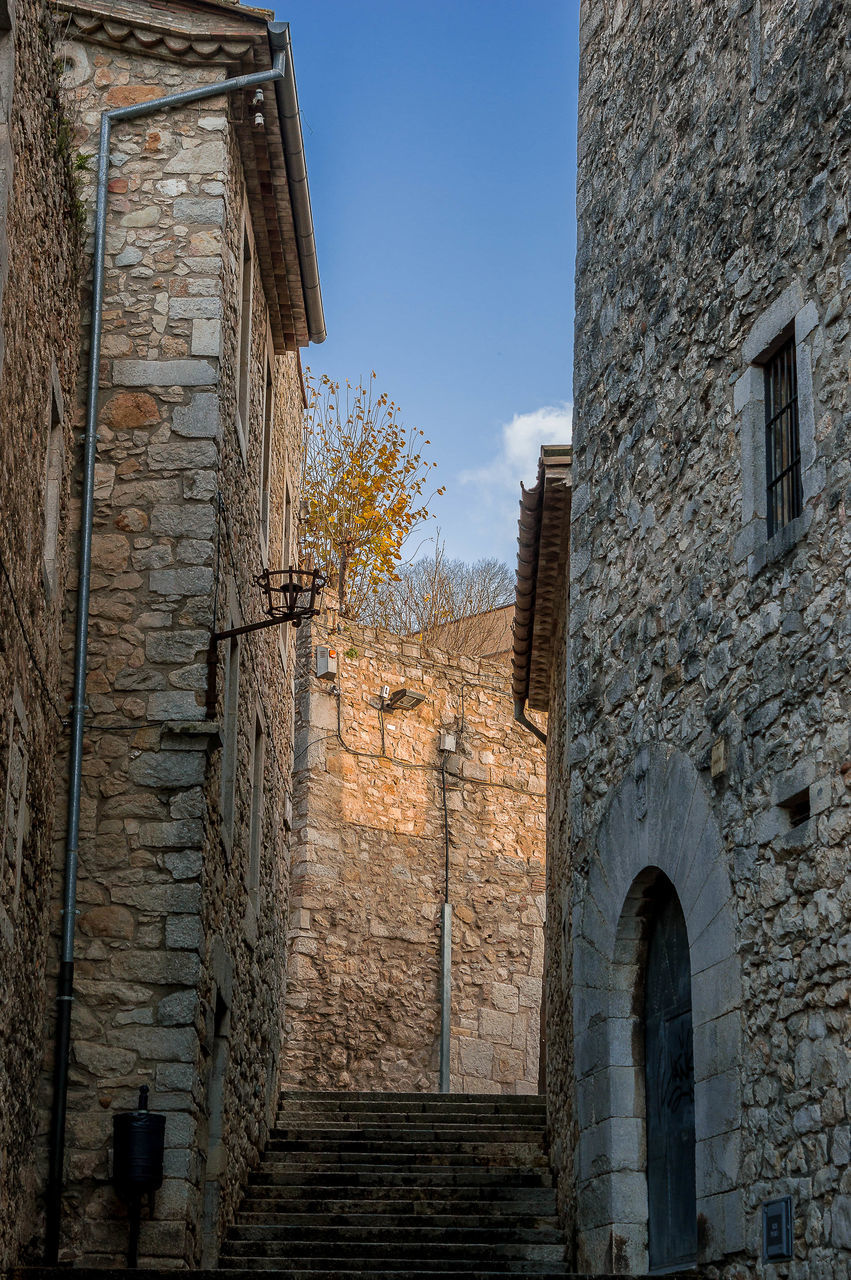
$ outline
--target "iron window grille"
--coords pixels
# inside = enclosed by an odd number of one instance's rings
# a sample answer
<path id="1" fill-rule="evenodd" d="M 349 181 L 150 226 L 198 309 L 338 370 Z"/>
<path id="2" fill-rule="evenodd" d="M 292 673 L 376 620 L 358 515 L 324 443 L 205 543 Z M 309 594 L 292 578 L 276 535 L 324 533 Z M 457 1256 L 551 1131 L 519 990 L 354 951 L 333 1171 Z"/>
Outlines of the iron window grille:
<path id="1" fill-rule="evenodd" d="M 767 533 L 768 539 L 802 513 L 802 484 L 795 341 L 792 337 L 770 359 L 765 367 Z"/>

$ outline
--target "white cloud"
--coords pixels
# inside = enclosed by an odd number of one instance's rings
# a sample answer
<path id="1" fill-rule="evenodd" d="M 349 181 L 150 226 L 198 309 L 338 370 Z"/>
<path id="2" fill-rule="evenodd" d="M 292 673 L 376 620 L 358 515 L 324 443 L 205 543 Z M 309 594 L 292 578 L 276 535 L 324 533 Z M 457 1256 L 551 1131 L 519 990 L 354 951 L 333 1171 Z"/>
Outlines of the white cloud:
<path id="1" fill-rule="evenodd" d="M 503 426 L 501 448 L 491 461 L 480 468 L 462 473 L 460 482 L 491 490 L 495 486 L 507 490 L 519 500 L 521 480 L 528 487 L 535 482 L 541 445 L 549 444 L 566 444 L 571 442 L 572 406 L 564 402 L 561 406 L 546 406 L 525 414 L 516 414 L 511 421 Z"/>
<path id="2" fill-rule="evenodd" d="M 467 535 L 471 542 L 487 546 L 491 549 L 475 553 L 496 555 L 512 564 L 516 554 L 516 535 L 521 481 L 528 488 L 535 483 L 541 446 L 547 444 L 567 444 L 571 442 L 572 406 L 565 402 L 560 405 L 545 406 L 525 414 L 517 414 L 501 428 L 501 443 L 494 455 L 480 467 L 462 472 L 458 478 L 460 485 L 476 495 L 472 509 L 466 503 L 468 514 Z M 469 518 L 480 537 L 471 537 Z M 471 558 L 455 548 L 453 539 L 453 554 Z"/>

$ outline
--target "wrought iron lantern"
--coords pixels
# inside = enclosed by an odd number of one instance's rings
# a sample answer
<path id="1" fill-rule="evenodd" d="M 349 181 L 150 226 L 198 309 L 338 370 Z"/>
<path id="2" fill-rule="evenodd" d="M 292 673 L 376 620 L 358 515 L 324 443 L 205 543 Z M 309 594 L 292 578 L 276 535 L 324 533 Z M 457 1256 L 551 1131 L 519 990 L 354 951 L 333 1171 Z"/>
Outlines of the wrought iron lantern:
<path id="1" fill-rule="evenodd" d="M 289 568 L 277 570 L 265 569 L 252 580 L 260 588 L 266 617 L 260 621 L 213 633 L 213 640 L 217 641 L 268 627 L 290 622 L 296 627 L 319 612 L 318 598 L 326 581 L 316 570 Z"/>

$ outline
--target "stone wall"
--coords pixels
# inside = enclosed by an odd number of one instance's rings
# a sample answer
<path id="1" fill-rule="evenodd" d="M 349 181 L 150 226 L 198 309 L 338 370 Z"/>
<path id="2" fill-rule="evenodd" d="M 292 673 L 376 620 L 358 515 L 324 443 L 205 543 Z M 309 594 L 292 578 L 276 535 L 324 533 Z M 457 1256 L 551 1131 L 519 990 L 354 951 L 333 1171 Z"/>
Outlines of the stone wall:
<path id="1" fill-rule="evenodd" d="M 37 1079 L 42 1060 L 51 844 L 53 825 L 53 755 L 64 736 L 68 694 L 59 677 L 58 642 L 66 567 L 70 467 L 74 452 L 74 393 L 78 336 L 79 240 L 67 121 L 62 112 L 48 7 L 34 0 L 18 0 L 14 8 L 3 6 L 0 39 L 0 503 L 0 971 L 0 1270 L 15 1260 L 34 1216 L 36 1184 L 32 1158 L 37 1122 Z"/>
<path id="2" fill-rule="evenodd" d="M 263 617 L 255 574 L 283 558 L 285 485 L 297 503 L 302 396 L 298 353 L 271 347 L 269 289 L 252 234 L 267 233 L 248 217 L 251 262 L 243 262 L 246 185 L 230 100 L 216 99 L 117 125 L 112 140 L 94 538 L 86 748 L 81 823 L 78 932 L 62 1258 L 100 1265 L 121 1263 L 127 1248 L 126 1214 L 109 1181 L 112 1116 L 135 1105 L 139 1085 L 151 1086 L 151 1108 L 166 1114 L 165 1178 L 153 1220 L 142 1222 L 141 1259 L 150 1266 L 210 1265 L 249 1169 L 262 1147 L 275 1103 L 281 1036 L 288 871 L 287 828 L 291 803 L 292 663 L 289 640 L 278 627 L 209 647 L 211 633 Z M 96 151 L 100 111 L 222 79 L 227 66 L 112 47 L 102 31 L 98 42 L 66 44 L 66 88 L 82 153 Z M 268 426 L 269 533 L 265 537 L 264 437 Z M 247 398 L 236 408 L 242 366 L 247 369 Z M 241 301 L 250 298 L 251 326 L 242 321 Z M 56 842 L 57 893 L 63 854 Z"/>
<path id="3" fill-rule="evenodd" d="M 446 797 L 450 846 L 450 900 L 453 906 L 451 1085 L 454 1092 L 537 1093 L 544 906 L 544 760 L 542 747 L 513 721 L 508 672 L 498 663 L 448 654 L 378 631 L 336 621 L 332 613 L 300 632 L 297 694 L 296 777 L 284 1081 L 291 1087 L 435 1092 L 438 1081 L 440 920 L 444 886 L 444 829 L 439 732 L 457 733 L 457 750 L 446 759 Z M 414 688 L 427 699 L 414 710 L 379 714 L 379 689 Z M 338 664 L 336 683 L 315 678 L 314 657 L 318 644 L 335 648 Z"/>
<path id="4" fill-rule="evenodd" d="M 551 1005 L 552 1114 L 563 1177 L 562 1204 L 576 1203 L 578 1265 L 589 1270 L 642 1271 L 647 1265 L 647 1189 L 644 1175 L 639 973 L 624 951 L 627 925 L 638 939 L 647 866 L 664 870 L 683 904 L 691 947 L 699 1256 L 726 1276 L 847 1277 L 851 1263 L 851 1157 L 848 1108 L 851 767 L 849 736 L 849 422 L 848 41 L 842 4 L 768 0 L 724 6 L 589 0 L 582 5 L 576 338 L 568 717 L 570 777 L 558 766 L 553 786 L 569 790 L 569 817 L 553 809 L 559 838 L 553 851 L 556 895 L 564 897 L 561 991 Z M 766 532 L 761 364 L 786 334 L 793 336 L 798 358 L 804 512 L 771 540 Z M 795 1262 L 774 1268 L 761 1262 L 761 1204 L 788 1194 L 793 1198 Z"/>

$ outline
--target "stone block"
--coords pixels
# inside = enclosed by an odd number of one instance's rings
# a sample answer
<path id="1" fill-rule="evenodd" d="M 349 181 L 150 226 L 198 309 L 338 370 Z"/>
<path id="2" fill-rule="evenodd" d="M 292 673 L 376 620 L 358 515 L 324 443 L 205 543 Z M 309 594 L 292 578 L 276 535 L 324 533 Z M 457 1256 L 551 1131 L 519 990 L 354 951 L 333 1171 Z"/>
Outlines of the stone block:
<path id="1" fill-rule="evenodd" d="M 495 1009 L 513 1014 L 518 1011 L 520 1002 L 518 988 L 509 984 L 499 983 L 492 983 L 490 998 Z"/>
<path id="2" fill-rule="evenodd" d="M 184 819 L 179 821 L 159 822 L 151 822 L 140 824 L 139 837 L 142 844 L 152 848 L 173 847 L 199 847 L 203 845 L 204 837 L 204 823 L 194 819 Z"/>
<path id="3" fill-rule="evenodd" d="M 216 521 L 214 508 L 206 503 L 157 504 L 151 513 L 151 532 L 173 537 L 210 538 L 214 537 Z"/>
<path id="4" fill-rule="evenodd" d="M 515 1018 L 510 1014 L 482 1008 L 479 1012 L 479 1036 L 484 1040 L 510 1045 L 512 1040 Z"/>
<path id="5" fill-rule="evenodd" d="M 142 259 L 143 255 L 141 251 L 134 246 L 127 246 L 113 259 L 115 267 L 136 266 Z"/>
<path id="6" fill-rule="evenodd" d="M 462 1037 L 459 1042 L 459 1053 L 463 1071 L 465 1075 L 478 1079 L 491 1077 L 494 1051 L 494 1045 L 481 1040 L 470 1037 Z"/>
<path id="7" fill-rule="evenodd" d="M 139 909 L 150 914 L 164 914 L 168 912 L 199 912 L 201 905 L 201 888 L 199 884 L 191 883 L 175 883 L 172 879 L 160 883 L 148 884 L 131 883 L 127 885 L 113 884 L 112 893 L 116 901 Z M 178 825 L 184 824 L 143 824 L 143 826 Z"/>
<path id="8" fill-rule="evenodd" d="M 224 218 L 224 199 L 207 197 L 203 198 L 187 197 L 182 197 L 175 200 L 173 207 L 175 220 L 187 223 L 205 223 L 217 225 L 222 225 Z"/>
<path id="9" fill-rule="evenodd" d="M 75 1037 L 72 1043 L 72 1053 L 74 1062 L 100 1079 L 112 1079 L 125 1077 L 135 1068 L 136 1054 L 128 1048 L 96 1042 L 88 1042 Z"/>
<path id="10" fill-rule="evenodd" d="M 192 566 L 183 568 L 154 570 L 150 572 L 149 583 L 150 589 L 153 593 L 165 596 L 198 595 L 210 595 L 213 588 L 213 570 L 205 566 Z M 182 718 L 179 713 L 173 716 L 168 715 L 160 718 Z M 198 704 L 195 703 L 193 719 L 197 717 Z"/>
<path id="11" fill-rule="evenodd" d="M 196 914 L 172 915 L 166 921 L 165 937 L 167 946 L 179 949 L 200 949 L 203 944 L 203 929 L 201 920 Z"/>
<path id="12" fill-rule="evenodd" d="M 154 397 L 144 392 L 118 392 L 110 397 L 101 408 L 99 416 L 101 423 L 115 430 L 130 430 L 154 425 L 161 421 L 162 415 Z"/>
<path id="13" fill-rule="evenodd" d="M 179 1026 L 158 1027 L 154 1026 L 129 1026 L 107 1032 L 110 1051 L 114 1045 L 141 1058 L 158 1062 L 173 1062 L 194 1063 L 197 1059 L 199 1046 L 197 1033 L 194 1028 Z M 172 1140 L 168 1145 L 176 1145 Z"/>
<path id="14" fill-rule="evenodd" d="M 184 386 L 214 386 L 218 380 L 218 370 L 209 361 L 200 359 L 170 360 L 152 360 L 126 359 L 113 361 L 113 383 L 119 386 L 144 386 L 161 387 Z"/>
<path id="15" fill-rule="evenodd" d="M 717 1135 L 733 1132 L 739 1128 L 742 1122 L 738 1068 L 728 1071 L 695 1082 L 695 1127 L 698 1140 L 704 1140 Z"/>
<path id="16" fill-rule="evenodd" d="M 151 662 L 181 665 L 192 662 L 199 652 L 207 650 L 209 643 L 209 632 L 195 629 L 169 632 L 165 631 L 147 635 L 145 641 L 146 658 Z"/>
<path id="17" fill-rule="evenodd" d="M 193 356 L 212 356 L 218 358 L 220 354 L 222 335 L 222 321 L 215 319 L 196 319 L 192 321 L 191 352 Z"/>
<path id="18" fill-rule="evenodd" d="M 159 1002 L 156 1011 L 156 1021 L 161 1026 L 180 1026 L 193 1025 L 198 1007 L 198 999 L 196 991 L 185 990 L 173 993 Z"/>
<path id="19" fill-rule="evenodd" d="M 202 751 L 188 752 L 156 751 L 158 752 L 144 752 L 129 762 L 129 778 L 138 785 L 159 788 L 180 788 L 196 786 L 203 783 L 206 773 L 206 756 Z"/>
<path id="20" fill-rule="evenodd" d="M 189 297 L 173 296 L 169 298 L 168 312 L 170 319 L 221 319 L 223 312 L 222 298 L 215 296 Z"/>
<path id="21" fill-rule="evenodd" d="M 82 913 L 79 922 L 80 930 L 89 937 L 102 938 L 116 938 L 132 940 L 135 930 L 135 923 L 132 913 L 122 906 L 112 904 L 92 908 Z"/>
<path id="22" fill-rule="evenodd" d="M 165 1258 L 183 1259 L 186 1246 L 186 1225 L 184 1221 L 164 1221 L 143 1219 L 140 1225 L 139 1244 L 140 1255 L 149 1258 Z"/>
<path id="23" fill-rule="evenodd" d="M 732 1190 L 739 1185 L 741 1160 L 741 1133 L 735 1130 L 698 1141 L 695 1153 L 697 1184 L 705 1195 L 718 1194 Z"/>
<path id="24" fill-rule="evenodd" d="M 740 1059 L 742 1044 L 742 1015 L 740 1010 L 735 1010 L 713 1020 L 696 1024 L 693 1031 L 695 1080 L 701 1080 L 734 1070 Z"/>
<path id="25" fill-rule="evenodd" d="M 211 440 L 199 439 L 191 443 L 181 441 L 164 444 L 151 444 L 147 451 L 148 463 L 152 470 L 189 470 L 199 468 L 215 467 L 218 462 L 218 449 Z M 218 323 L 216 322 L 192 322 L 196 323 Z"/>
<path id="26" fill-rule="evenodd" d="M 224 142 L 219 140 L 210 140 L 191 146 L 184 145 L 165 165 L 163 171 L 167 173 L 178 174 L 182 173 L 202 175 L 214 173 L 223 173 L 226 167 L 226 155 Z"/>
<path id="27" fill-rule="evenodd" d="M 181 850 L 177 851 L 169 851 L 162 860 L 175 879 L 183 879 L 196 878 L 200 876 L 203 868 L 203 858 L 200 850 Z"/>
<path id="28" fill-rule="evenodd" d="M 157 1065 L 155 1079 L 157 1091 L 191 1091 L 193 1087 L 195 1078 L 195 1071 L 194 1066 L 180 1063 L 161 1063 Z"/>

